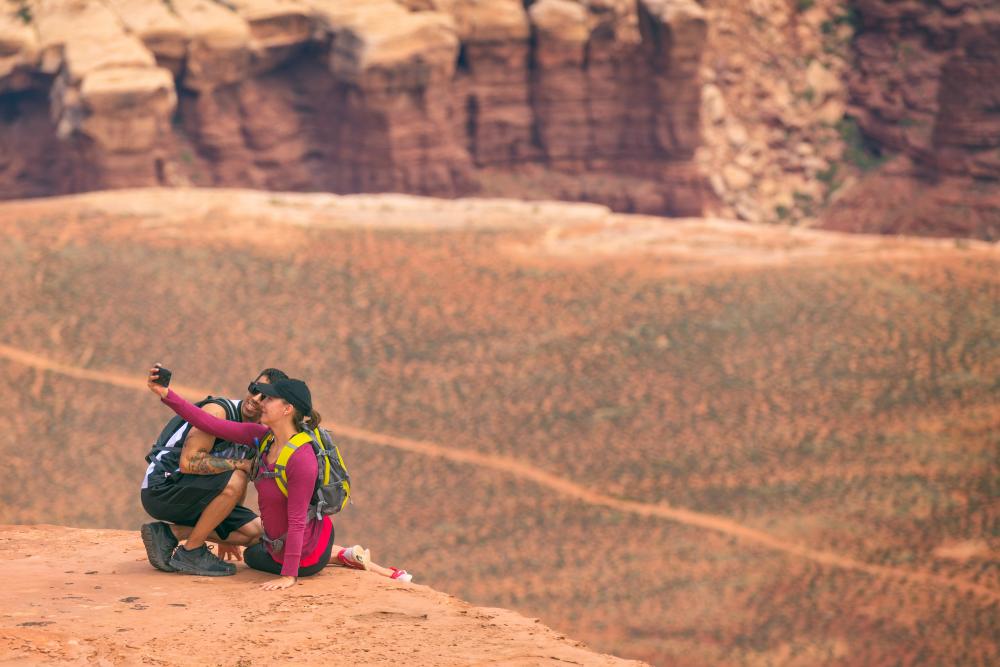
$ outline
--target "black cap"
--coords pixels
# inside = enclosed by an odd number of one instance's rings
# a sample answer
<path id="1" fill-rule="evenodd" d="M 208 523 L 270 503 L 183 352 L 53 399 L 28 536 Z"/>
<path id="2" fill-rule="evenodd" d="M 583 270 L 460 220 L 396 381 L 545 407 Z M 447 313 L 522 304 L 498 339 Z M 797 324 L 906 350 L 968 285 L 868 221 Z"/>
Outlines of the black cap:
<path id="1" fill-rule="evenodd" d="M 269 384 L 263 383 L 254 384 L 256 391 L 265 395 L 284 399 L 305 416 L 307 416 L 312 412 L 311 393 L 307 385 L 302 380 L 291 378 L 284 378 Z"/>

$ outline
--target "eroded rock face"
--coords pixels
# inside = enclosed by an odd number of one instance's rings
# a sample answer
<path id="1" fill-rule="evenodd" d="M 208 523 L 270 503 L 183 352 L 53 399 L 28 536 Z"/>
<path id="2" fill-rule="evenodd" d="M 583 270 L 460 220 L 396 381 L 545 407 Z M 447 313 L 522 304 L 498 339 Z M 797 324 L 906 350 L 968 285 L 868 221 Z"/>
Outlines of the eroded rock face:
<path id="1" fill-rule="evenodd" d="M 15 123 L 0 123 L 0 146 L 26 157 L 0 162 L 0 186 L 7 197 L 40 193 L 17 186 L 42 146 L 60 145 L 56 154 L 78 178 L 48 180 L 47 193 L 142 184 L 204 184 L 349 192 L 387 190 L 449 196 L 471 193 L 518 194 L 492 175 L 530 170 L 536 196 L 601 201 L 621 210 L 682 214 L 701 213 L 701 179 L 692 160 L 698 137 L 699 93 L 698 69 L 705 32 L 704 13 L 694 0 L 538 0 L 406 0 L 170 0 L 35 0 L 30 22 L 6 13 L 0 25 L 0 103 L 10 108 L 39 110 L 14 96 L 49 95 L 53 127 L 44 141 L 14 144 Z"/>
<path id="2" fill-rule="evenodd" d="M 849 80 L 855 110 L 866 133 L 890 150 L 906 153 L 932 169 L 950 174 L 1000 178 L 1000 110 L 1000 6 L 990 0 L 954 0 L 918 3 L 901 3 L 882 0 L 856 0 L 856 6 L 862 21 L 856 44 L 858 66 Z"/>
<path id="3" fill-rule="evenodd" d="M 675 215 L 712 214 L 853 230 L 998 236 L 1000 165 L 1000 8 L 991 0 L 789 2 L 775 0 L 408 0 L 15 0 L 0 9 L 0 197 L 16 197 L 135 185 L 233 185 L 268 189 L 405 192 L 449 196 L 469 194 L 596 201 L 618 210 Z M 862 154 L 873 146 L 881 157 Z"/>
<path id="4" fill-rule="evenodd" d="M 24 16 L 13 13 L 0 13 L 0 94 L 31 88 L 31 72 L 36 69 L 38 57 L 38 40 L 36 34 Z"/>
<path id="5" fill-rule="evenodd" d="M 41 0 L 19 4 L 16 13 L 7 8 L 0 24 L 0 48 L 5 66 L 0 69 L 0 104 L 6 111 L 0 126 L 0 190 L 12 197 L 103 187 L 108 184 L 123 186 L 157 183 L 169 134 L 170 120 L 176 105 L 173 78 L 168 71 L 158 67 L 154 56 L 135 35 L 124 30 L 117 15 L 105 3 L 76 0 Z M 47 96 L 49 101 L 44 111 L 38 102 Z M 43 112 L 44 118 L 28 117 Z"/>
<path id="6" fill-rule="evenodd" d="M 897 157 L 877 180 L 880 192 L 897 191 L 900 195 L 875 196 L 871 187 L 856 201 L 841 202 L 827 213 L 825 225 L 832 228 L 889 232 L 902 231 L 965 235 L 991 239 L 1000 238 L 1000 22 L 1000 8 L 994 0 L 940 0 L 929 2 L 893 2 L 889 0 L 854 0 L 860 23 L 856 44 L 856 66 L 848 79 L 852 100 L 849 112 L 856 117 L 862 130 L 883 152 Z"/>

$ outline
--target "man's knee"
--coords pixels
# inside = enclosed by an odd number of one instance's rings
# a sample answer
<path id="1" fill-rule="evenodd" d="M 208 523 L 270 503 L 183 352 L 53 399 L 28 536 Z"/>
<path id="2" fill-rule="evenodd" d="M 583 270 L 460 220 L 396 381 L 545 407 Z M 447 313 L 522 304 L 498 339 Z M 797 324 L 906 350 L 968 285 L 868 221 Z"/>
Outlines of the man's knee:
<path id="1" fill-rule="evenodd" d="M 223 543 L 240 546 L 248 547 L 258 543 L 264 534 L 263 526 L 260 518 L 255 519 L 230 532 L 225 540 L 217 540 Z"/>
<path id="2" fill-rule="evenodd" d="M 235 470 L 228 481 L 226 486 L 220 494 L 232 500 L 238 500 L 242 498 L 248 487 L 248 475 L 240 470 Z"/>
<path id="3" fill-rule="evenodd" d="M 261 520 L 258 518 L 245 524 L 238 529 L 238 532 L 242 534 L 248 538 L 250 544 L 253 544 L 260 540 L 264 533 L 263 526 Z"/>

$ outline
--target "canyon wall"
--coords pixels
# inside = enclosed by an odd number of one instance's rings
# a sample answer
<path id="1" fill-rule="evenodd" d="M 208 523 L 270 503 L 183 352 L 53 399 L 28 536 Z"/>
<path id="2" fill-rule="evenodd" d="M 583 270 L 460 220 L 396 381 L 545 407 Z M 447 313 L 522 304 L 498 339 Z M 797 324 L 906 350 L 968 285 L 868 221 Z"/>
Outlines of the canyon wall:
<path id="1" fill-rule="evenodd" d="M 707 215 L 854 231 L 1000 238 L 1000 7 L 992 0 L 445 0 L 6 0 L 0 11 L 0 199 L 132 186 L 232 186 L 279 190 L 350 192 L 395 191 L 447 197 L 469 195 L 594 201 L 620 211 L 673 215 Z"/>
<path id="2" fill-rule="evenodd" d="M 0 197 L 8 198 L 141 185 L 233 185 L 267 189 L 347 192 L 396 191 L 442 196 L 478 193 L 515 195 L 528 182 L 539 196 L 602 201 L 620 210 L 686 215 L 702 212 L 702 180 L 692 158 L 699 142 L 700 62 L 706 29 L 704 11 L 692 0 L 598 0 L 592 2 L 496 0 L 229 0 L 12 0 L 0 12 Z"/>
<path id="3" fill-rule="evenodd" d="M 826 214 L 825 226 L 852 231 L 900 232 L 1000 239 L 1000 5 L 994 0 L 934 0 L 930 1 L 852 0 L 857 34 L 854 39 L 855 63 L 847 78 L 851 101 L 847 110 L 857 121 L 867 147 L 878 160 L 873 174 L 851 196 L 836 203 Z"/>
<path id="4" fill-rule="evenodd" d="M 861 26 L 855 40 L 857 66 L 848 77 L 854 111 L 863 129 L 886 150 L 905 154 L 927 172 L 1000 181 L 1000 5 L 993 0 L 939 0 L 935 2 L 891 2 L 884 0 L 855 0 Z"/>

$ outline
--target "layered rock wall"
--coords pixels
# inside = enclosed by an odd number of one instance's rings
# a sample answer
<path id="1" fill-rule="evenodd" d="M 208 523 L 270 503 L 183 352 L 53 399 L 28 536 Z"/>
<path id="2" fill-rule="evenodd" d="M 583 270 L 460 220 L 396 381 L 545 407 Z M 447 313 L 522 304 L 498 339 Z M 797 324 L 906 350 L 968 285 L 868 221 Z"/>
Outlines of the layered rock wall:
<path id="1" fill-rule="evenodd" d="M 1000 181 L 1000 5 L 992 0 L 938 0 L 934 2 L 890 2 L 886 0 L 855 0 L 862 26 L 856 39 L 857 66 L 849 78 L 853 109 L 866 133 L 890 151 L 905 153 L 928 171 Z"/>
<path id="2" fill-rule="evenodd" d="M 352 192 L 385 190 L 447 196 L 476 192 L 505 194 L 494 175 L 528 173 L 542 196 L 602 201 L 622 210 L 683 214 L 701 212 L 701 179 L 692 160 L 699 141 L 699 66 L 706 27 L 703 10 L 694 0 L 541 0 L 524 4 L 519 0 L 226 0 L 27 0 L 4 7 L 0 28 L 0 196 L 13 197 L 148 184 L 236 185 L 263 188 Z"/>
<path id="3" fill-rule="evenodd" d="M 5 196 L 37 195 L 98 188 L 110 183 L 121 186 L 156 183 L 163 163 L 157 156 L 165 140 L 176 101 L 173 79 L 168 71 L 157 66 L 155 58 L 136 36 L 123 30 L 116 14 L 105 3 L 68 0 L 40 0 L 16 3 L 17 11 L 5 11 L 0 28 L 0 106 L 4 111 L 0 124 L 0 192 Z"/>
<path id="4" fill-rule="evenodd" d="M 891 162 L 860 188 L 856 197 L 838 203 L 826 216 L 826 226 L 844 230 L 967 235 L 990 239 L 1000 238 L 1000 5 L 994 0 L 937 0 L 927 1 L 853 0 L 859 30 L 855 39 L 855 66 L 848 79 L 851 96 L 850 114 L 856 118 L 868 141 Z"/>

